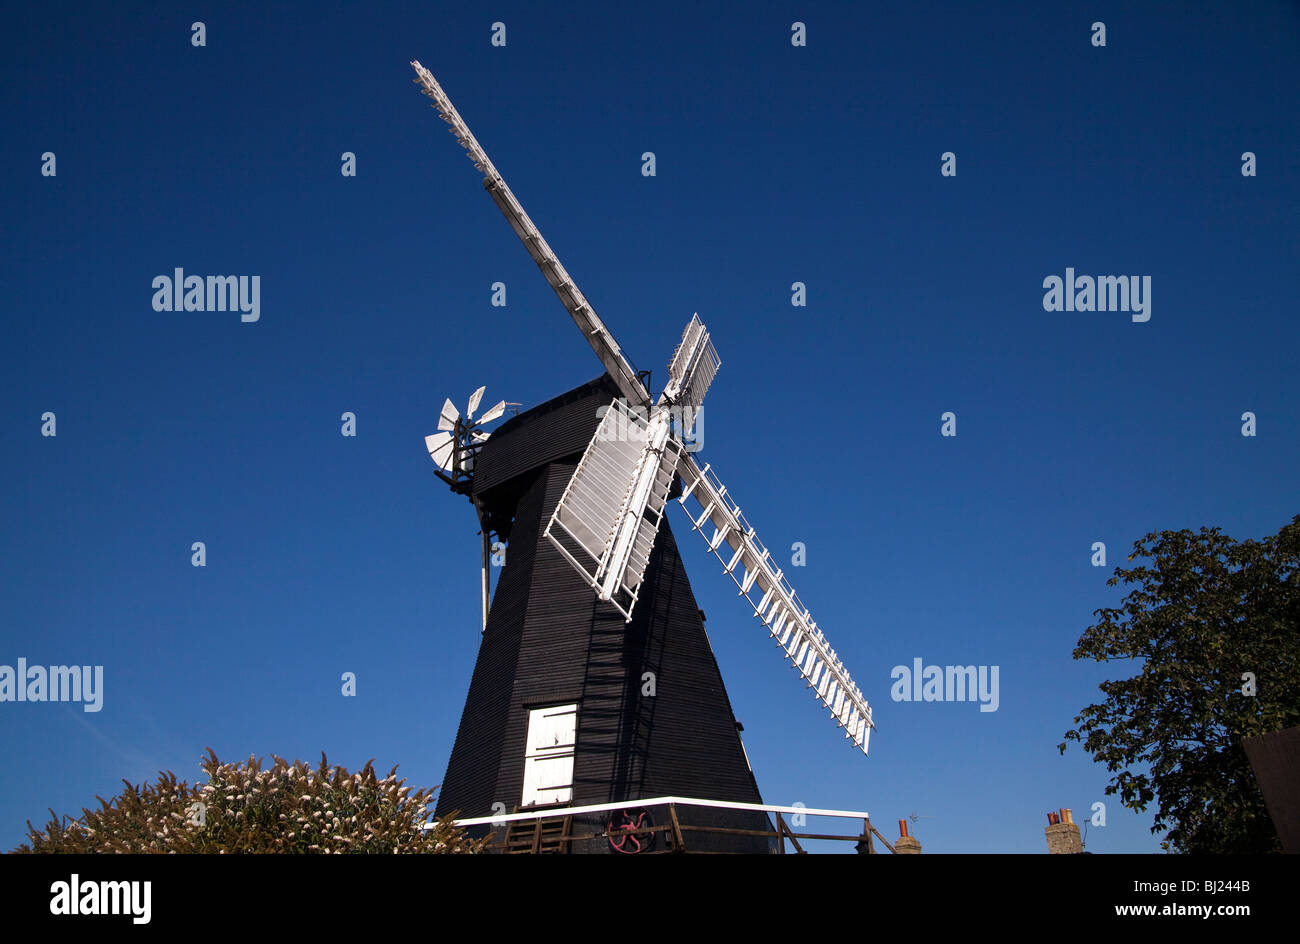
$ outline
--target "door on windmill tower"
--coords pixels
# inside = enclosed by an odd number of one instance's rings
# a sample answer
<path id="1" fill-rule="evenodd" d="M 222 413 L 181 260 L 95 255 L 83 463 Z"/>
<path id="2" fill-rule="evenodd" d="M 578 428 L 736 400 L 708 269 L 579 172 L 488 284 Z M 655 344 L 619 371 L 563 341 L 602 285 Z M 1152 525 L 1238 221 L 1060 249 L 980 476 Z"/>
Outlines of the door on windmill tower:
<path id="1" fill-rule="evenodd" d="M 521 806 L 557 804 L 571 802 L 576 736 L 576 703 L 531 710 L 529 714 Z"/>

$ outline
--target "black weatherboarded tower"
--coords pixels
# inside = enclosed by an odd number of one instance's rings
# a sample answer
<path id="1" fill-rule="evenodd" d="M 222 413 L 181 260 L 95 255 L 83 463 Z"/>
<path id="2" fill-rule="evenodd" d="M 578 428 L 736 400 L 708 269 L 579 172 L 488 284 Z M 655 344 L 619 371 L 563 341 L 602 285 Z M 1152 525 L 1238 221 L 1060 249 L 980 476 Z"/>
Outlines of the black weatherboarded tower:
<path id="1" fill-rule="evenodd" d="M 505 414 L 504 400 L 474 419 L 485 388 L 473 392 L 464 417 L 449 399 L 425 444 L 442 480 L 474 502 L 483 535 L 483 639 L 436 812 L 470 820 L 559 807 L 572 835 L 612 834 L 559 846 L 574 851 L 639 851 L 650 839 L 628 832 L 674 816 L 674 847 L 703 851 L 768 852 L 770 839 L 736 831 L 771 831 L 766 811 L 726 805 L 762 803 L 702 620 L 663 510 L 671 497 L 698 504 L 689 519 L 771 637 L 853 746 L 866 753 L 872 722 L 866 700 L 716 472 L 696 463 L 696 418 L 721 361 L 699 316 L 691 318 L 669 365 L 667 383 L 656 399 L 519 203 L 431 73 L 414 61 L 417 82 L 482 174 L 486 188 L 606 369 L 601 377 L 511 419 L 490 434 L 482 428 Z M 507 542 L 506 559 L 489 609 L 489 541 L 493 532 Z M 691 803 L 638 807 L 637 801 L 683 797 Z M 723 832 L 692 832 L 688 826 L 715 827 Z"/>
<path id="2" fill-rule="evenodd" d="M 537 795 L 525 796 L 525 766 L 553 764 L 561 770 L 560 783 L 541 788 L 563 797 L 565 758 L 529 757 L 528 728 L 543 709 L 577 706 L 568 806 L 582 806 L 673 795 L 761 804 L 717 665 L 673 537 L 666 523 L 660 528 L 632 621 L 598 597 L 542 533 L 598 424 L 597 414 L 618 391 L 605 376 L 515 417 L 495 431 L 476 457 L 471 494 L 489 527 L 508 540 L 505 563 L 496 586 L 466 703 L 436 809 L 439 816 L 455 811 L 468 818 L 512 811 Z M 677 815 L 686 823 L 769 829 L 764 814 L 682 807 Z M 765 839 L 698 836 L 691 847 L 767 852 Z M 608 813 L 588 816 L 578 833 L 602 830 L 611 820 Z M 576 844 L 574 851 L 611 851 L 608 842 Z M 662 823 L 662 808 L 649 811 Z"/>

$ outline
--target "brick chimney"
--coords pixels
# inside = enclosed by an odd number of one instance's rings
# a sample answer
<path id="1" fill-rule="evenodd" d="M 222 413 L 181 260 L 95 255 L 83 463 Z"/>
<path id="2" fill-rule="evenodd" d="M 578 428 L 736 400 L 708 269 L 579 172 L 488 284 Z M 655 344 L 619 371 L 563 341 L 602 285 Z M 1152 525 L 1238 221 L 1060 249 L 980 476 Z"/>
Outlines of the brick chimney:
<path id="1" fill-rule="evenodd" d="M 918 840 L 909 835 L 907 822 L 904 818 L 899 820 L 900 837 L 894 844 L 894 849 L 896 854 L 921 854 L 922 848 Z"/>
<path id="2" fill-rule="evenodd" d="M 1063 808 L 1058 812 L 1047 813 L 1049 823 L 1045 831 L 1049 854 L 1079 854 L 1083 852 L 1083 847 L 1079 827 L 1074 823 L 1071 809 Z"/>

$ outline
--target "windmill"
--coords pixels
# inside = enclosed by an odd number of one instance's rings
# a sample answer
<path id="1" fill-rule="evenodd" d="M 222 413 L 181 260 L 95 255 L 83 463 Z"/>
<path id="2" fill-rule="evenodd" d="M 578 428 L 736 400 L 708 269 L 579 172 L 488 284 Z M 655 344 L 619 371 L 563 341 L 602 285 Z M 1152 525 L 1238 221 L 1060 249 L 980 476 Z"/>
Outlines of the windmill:
<path id="1" fill-rule="evenodd" d="M 692 439 L 696 417 L 720 364 L 705 324 L 692 316 L 669 364 L 667 383 L 657 399 L 546 242 L 432 74 L 413 60 L 417 82 L 484 178 L 483 183 L 605 368 L 601 377 L 514 417 L 487 437 L 445 404 L 438 431 L 425 441 L 443 479 L 474 502 L 487 548 L 489 531 L 509 542 L 509 556 L 489 610 L 484 576 L 484 635 L 436 813 L 477 817 L 521 807 L 613 802 L 668 795 L 762 803 L 707 636 L 663 510 L 675 498 L 783 655 L 855 749 L 867 754 L 872 709 L 711 464 L 698 464 Z M 755 814 L 703 809 L 697 816 L 715 826 L 755 825 Z M 764 851 L 743 840 L 723 838 L 720 845 L 731 850 Z"/>

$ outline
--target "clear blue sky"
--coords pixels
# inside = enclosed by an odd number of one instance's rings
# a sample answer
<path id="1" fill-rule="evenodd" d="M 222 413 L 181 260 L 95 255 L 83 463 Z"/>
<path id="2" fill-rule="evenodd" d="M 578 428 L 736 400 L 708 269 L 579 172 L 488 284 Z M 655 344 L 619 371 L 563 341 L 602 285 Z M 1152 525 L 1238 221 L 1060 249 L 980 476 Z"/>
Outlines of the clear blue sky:
<path id="1" fill-rule="evenodd" d="M 709 324 L 723 364 L 705 407 L 703 451 L 772 549 L 805 542 L 808 562 L 791 579 L 876 709 L 871 757 L 849 750 L 674 511 L 673 521 L 765 799 L 870 811 L 883 828 L 913 812 L 927 852 L 1044 852 L 1044 810 L 1108 802 L 1108 826 L 1087 833 L 1093 852 L 1158 851 L 1149 822 L 1102 793 L 1109 774 L 1075 746 L 1062 758 L 1055 747 L 1103 678 L 1129 671 L 1070 659 L 1094 609 L 1118 601 L 1105 579 L 1147 530 L 1217 525 L 1238 538 L 1273 533 L 1296 512 L 1297 410 L 1300 11 L 1295 4 L 936 4 L 560 5 L 500 2 L 484 13 L 462 4 L 159 7 L 28 4 L 7 14 L 2 150 L 4 341 L 0 346 L 0 663 L 104 665 L 103 711 L 66 704 L 0 704 L 0 847 L 12 848 L 49 807 L 68 813 L 168 768 L 191 780 L 206 745 L 228 760 L 270 754 L 392 767 L 423 787 L 441 781 L 479 643 L 476 526 L 470 506 L 437 482 L 423 444 L 445 395 L 461 404 L 474 388 L 530 406 L 595 376 L 600 367 L 416 86 L 407 61 L 431 68 L 631 358 L 657 378 L 693 311 Z M 153 311 L 151 280 L 179 266 L 188 273 L 260 275 L 262 315 Z M 890 669 L 920 657 L 928 664 L 999 665 L 1000 705 L 892 702 Z M 1069 267 L 1087 274 L 1151 276 L 1151 321 L 1116 312 L 1045 312 L 1042 280 Z M 1107 543 L 1109 567 L 1090 566 L 1092 542 Z M 357 414 L 358 437 L 340 436 L 341 412 Z M 191 542 L 206 542 L 207 568 L 191 567 Z M 792 282 L 807 283 L 807 308 L 791 307 Z M 807 23 L 807 47 L 790 45 L 792 21 Z M 507 23 L 507 46 L 490 46 L 492 21 Z M 940 437 L 942 412 L 957 414 L 957 437 Z M 1241 175 L 1241 152 L 1256 152 L 1258 177 Z M 506 308 L 489 306 L 494 281 L 508 285 Z M 208 45 L 192 47 L 190 22 L 202 18 Z M 1242 412 L 1257 414 L 1258 436 L 1240 435 Z M 940 176 L 943 151 L 957 155 L 957 177 Z M 342 152 L 356 153 L 356 178 L 340 175 Z M 45 411 L 57 414 L 57 437 L 40 436 Z M 358 676 L 356 698 L 339 694 L 346 671 Z M 642 152 L 656 153 L 657 176 L 641 175 Z M 45 151 L 56 153 L 57 177 L 40 175 Z M 1095 20 L 1106 22 L 1107 46 L 1090 43 Z"/>

